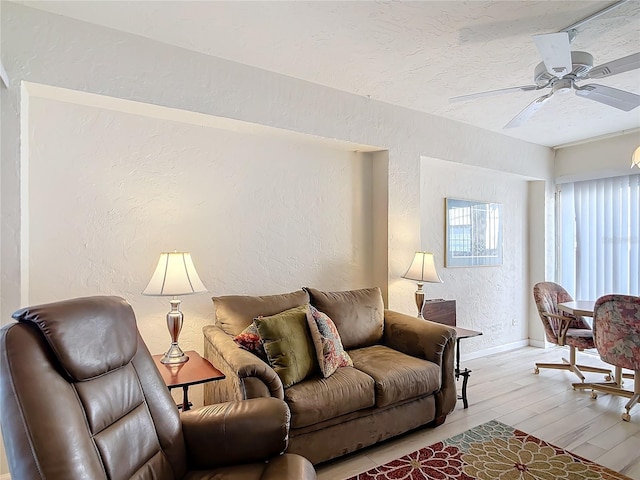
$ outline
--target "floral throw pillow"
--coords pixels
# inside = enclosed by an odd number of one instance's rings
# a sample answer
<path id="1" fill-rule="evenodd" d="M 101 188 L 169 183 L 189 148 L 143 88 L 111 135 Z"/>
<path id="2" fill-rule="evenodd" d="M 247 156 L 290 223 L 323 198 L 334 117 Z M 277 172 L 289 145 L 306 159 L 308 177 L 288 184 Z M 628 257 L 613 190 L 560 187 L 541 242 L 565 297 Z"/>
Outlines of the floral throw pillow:
<path id="1" fill-rule="evenodd" d="M 311 305 L 306 315 L 315 348 L 318 361 L 323 377 L 326 378 L 332 374 L 340 367 L 353 366 L 352 360 L 345 350 L 342 343 L 337 329 L 333 321 L 325 314 L 319 311 Z"/>
<path id="2" fill-rule="evenodd" d="M 255 324 L 252 323 L 233 339 L 238 345 L 266 361 L 267 357 L 262 341 Z"/>

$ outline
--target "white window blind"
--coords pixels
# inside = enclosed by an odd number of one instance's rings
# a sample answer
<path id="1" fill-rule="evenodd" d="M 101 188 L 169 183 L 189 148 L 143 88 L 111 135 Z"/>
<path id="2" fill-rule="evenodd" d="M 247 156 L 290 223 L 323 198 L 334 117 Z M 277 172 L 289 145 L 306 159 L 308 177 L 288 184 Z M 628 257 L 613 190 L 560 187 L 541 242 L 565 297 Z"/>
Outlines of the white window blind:
<path id="1" fill-rule="evenodd" d="M 603 295 L 613 293 L 640 295 L 640 174 L 564 184 L 560 187 L 559 270 L 559 282 L 578 300 L 594 300 Z"/>

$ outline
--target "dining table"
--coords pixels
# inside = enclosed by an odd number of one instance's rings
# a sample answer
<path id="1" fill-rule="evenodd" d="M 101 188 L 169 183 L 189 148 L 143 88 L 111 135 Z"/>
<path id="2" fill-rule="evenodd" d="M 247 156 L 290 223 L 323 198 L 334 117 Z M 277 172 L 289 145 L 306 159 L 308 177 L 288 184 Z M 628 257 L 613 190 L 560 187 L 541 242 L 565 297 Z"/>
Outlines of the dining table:
<path id="1" fill-rule="evenodd" d="M 558 309 L 566 313 L 572 314 L 576 316 L 582 316 L 593 317 L 595 301 L 590 301 L 581 300 L 577 301 L 564 302 L 558 303 Z"/>

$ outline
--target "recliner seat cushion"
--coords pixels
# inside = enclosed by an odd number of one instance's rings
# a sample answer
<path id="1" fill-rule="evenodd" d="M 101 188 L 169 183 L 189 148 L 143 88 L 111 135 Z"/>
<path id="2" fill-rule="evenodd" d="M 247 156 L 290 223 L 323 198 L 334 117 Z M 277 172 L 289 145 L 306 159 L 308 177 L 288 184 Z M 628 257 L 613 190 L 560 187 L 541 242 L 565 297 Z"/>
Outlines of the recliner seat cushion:
<path id="1" fill-rule="evenodd" d="M 441 385 L 441 371 L 439 366 L 426 360 L 410 356 L 382 345 L 376 345 L 368 347 L 349 351 L 355 368 L 367 374 L 375 380 L 375 403 L 377 407 L 382 407 L 432 393 L 440 389 Z"/>
<path id="2" fill-rule="evenodd" d="M 299 428 L 311 425 L 352 412 L 375 406 L 375 390 L 374 379 L 361 371 L 351 367 L 338 368 L 329 378 L 311 377 L 285 390 L 285 400 L 289 406 L 291 413 L 291 428 Z"/>

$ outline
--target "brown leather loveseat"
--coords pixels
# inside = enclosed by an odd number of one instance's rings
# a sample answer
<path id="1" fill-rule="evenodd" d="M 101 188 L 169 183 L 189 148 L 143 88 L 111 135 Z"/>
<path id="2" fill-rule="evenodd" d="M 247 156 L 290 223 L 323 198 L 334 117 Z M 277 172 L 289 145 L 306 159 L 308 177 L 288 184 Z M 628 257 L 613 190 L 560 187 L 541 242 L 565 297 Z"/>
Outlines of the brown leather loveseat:
<path id="1" fill-rule="evenodd" d="M 298 291 L 279 295 L 257 296 L 214 296 L 215 324 L 204 326 L 205 356 L 227 376 L 225 380 L 205 385 L 205 403 L 266 397 L 283 398 L 290 408 L 292 417 L 288 452 L 300 454 L 315 464 L 340 456 L 427 424 L 440 425 L 455 407 L 456 393 L 453 358 L 454 354 L 455 331 L 445 326 L 385 309 L 379 288 L 334 292 L 306 288 Z M 264 360 L 233 341 L 266 318 L 276 318 L 278 313 L 294 311 L 309 304 L 332 319 L 344 347 L 354 366 L 342 366 L 325 379 L 322 372 L 317 372 L 286 388 L 271 364 L 273 359 Z"/>
<path id="2" fill-rule="evenodd" d="M 211 405 L 180 414 L 167 390 L 137 329 L 131 305 L 119 297 L 90 297 L 26 308 L 13 314 L 18 321 L 0 329 L 0 397 L 2 432 L 12 480 L 126 480 L 172 480 L 251 479 L 255 480 L 316 479 L 314 467 L 303 457 L 280 453 L 286 448 L 290 414 L 285 403 L 276 399 L 268 399 Z"/>

